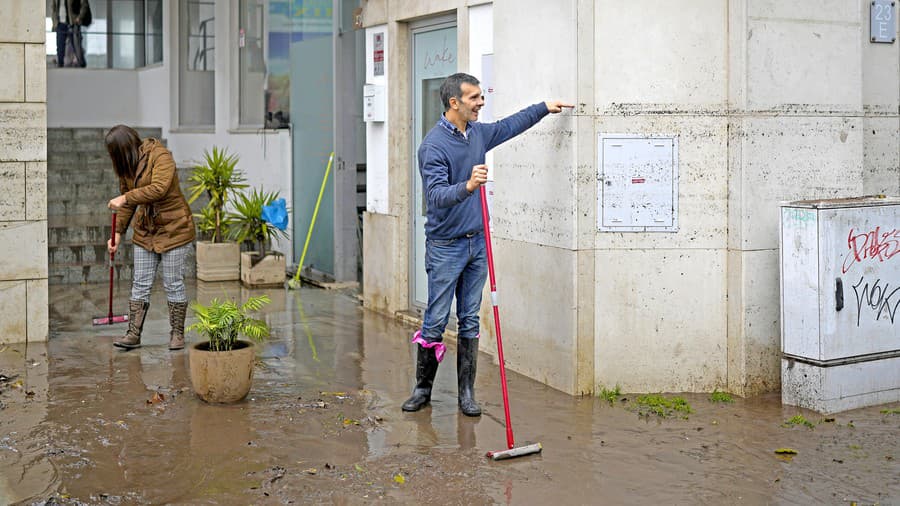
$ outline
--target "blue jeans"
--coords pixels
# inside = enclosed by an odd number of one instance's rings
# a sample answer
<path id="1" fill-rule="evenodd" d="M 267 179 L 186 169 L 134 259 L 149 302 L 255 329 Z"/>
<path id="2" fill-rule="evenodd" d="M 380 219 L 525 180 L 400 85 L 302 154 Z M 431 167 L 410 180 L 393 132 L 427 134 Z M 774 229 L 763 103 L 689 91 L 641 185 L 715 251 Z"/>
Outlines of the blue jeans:
<path id="1" fill-rule="evenodd" d="M 482 291 L 487 275 L 487 262 L 483 233 L 471 236 L 448 240 L 426 240 L 425 264 L 428 281 L 428 305 L 424 315 L 422 337 L 429 342 L 442 341 L 443 333 L 448 322 L 453 295 L 457 300 L 458 338 L 475 338 L 479 336 L 479 313 L 482 297 Z"/>

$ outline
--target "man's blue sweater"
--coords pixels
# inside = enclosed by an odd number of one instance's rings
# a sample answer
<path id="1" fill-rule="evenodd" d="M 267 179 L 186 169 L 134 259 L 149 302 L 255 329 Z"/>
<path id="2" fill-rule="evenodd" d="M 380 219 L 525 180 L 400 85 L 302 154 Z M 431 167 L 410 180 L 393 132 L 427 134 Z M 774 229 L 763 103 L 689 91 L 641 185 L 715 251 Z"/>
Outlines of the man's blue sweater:
<path id="1" fill-rule="evenodd" d="M 418 150 L 418 163 L 427 204 L 425 232 L 427 238 L 441 240 L 454 239 L 483 229 L 480 198 L 466 190 L 466 183 L 470 178 L 474 165 L 485 164 L 485 154 L 493 148 L 530 128 L 549 113 L 546 103 L 542 102 L 528 107 L 499 121 L 492 123 L 469 122 L 466 137 L 444 117 L 428 132 Z"/>

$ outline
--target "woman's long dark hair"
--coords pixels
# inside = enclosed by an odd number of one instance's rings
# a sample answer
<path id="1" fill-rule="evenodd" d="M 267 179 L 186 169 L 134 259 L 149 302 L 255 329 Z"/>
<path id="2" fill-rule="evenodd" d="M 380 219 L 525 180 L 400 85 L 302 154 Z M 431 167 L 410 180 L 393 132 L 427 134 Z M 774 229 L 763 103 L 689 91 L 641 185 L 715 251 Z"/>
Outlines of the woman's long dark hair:
<path id="1" fill-rule="evenodd" d="M 140 152 L 141 140 L 137 132 L 133 129 L 125 125 L 116 125 L 110 129 L 105 138 L 106 146 L 111 159 L 115 173 L 119 177 L 125 177 L 134 178 L 140 157 Z"/>

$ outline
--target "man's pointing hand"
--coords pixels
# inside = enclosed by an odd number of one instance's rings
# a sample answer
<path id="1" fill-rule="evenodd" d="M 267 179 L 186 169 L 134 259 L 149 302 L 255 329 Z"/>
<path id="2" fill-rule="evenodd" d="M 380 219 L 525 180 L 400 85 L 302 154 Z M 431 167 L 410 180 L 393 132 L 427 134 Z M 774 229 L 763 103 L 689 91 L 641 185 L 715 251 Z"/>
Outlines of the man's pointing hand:
<path id="1" fill-rule="evenodd" d="M 565 108 L 574 108 L 574 105 L 560 101 L 556 100 L 557 101 L 546 101 L 545 103 L 550 113 L 559 113 Z"/>

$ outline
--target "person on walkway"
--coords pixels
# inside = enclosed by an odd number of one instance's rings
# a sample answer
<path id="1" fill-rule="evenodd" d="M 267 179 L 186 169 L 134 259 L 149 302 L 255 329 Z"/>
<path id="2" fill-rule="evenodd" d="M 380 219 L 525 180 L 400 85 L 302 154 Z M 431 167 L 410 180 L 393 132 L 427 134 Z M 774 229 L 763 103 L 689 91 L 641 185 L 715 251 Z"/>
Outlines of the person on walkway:
<path id="1" fill-rule="evenodd" d="M 107 133 L 105 140 L 115 174 L 119 177 L 120 194 L 108 202 L 108 207 L 118 213 L 115 246 L 108 241 L 108 251 L 114 253 L 121 243 L 120 238 L 133 221 L 133 242 L 134 246 L 133 283 L 129 308 L 129 328 L 124 336 L 113 341 L 114 346 L 126 349 L 139 348 L 145 316 L 149 308 L 150 292 L 158 266 L 162 262 L 164 288 L 167 294 L 170 328 L 169 350 L 184 349 L 184 326 L 187 304 L 183 275 L 185 259 L 195 238 L 195 229 L 190 208 L 181 190 L 172 153 L 156 139 L 149 138 L 142 141 L 135 130 L 125 125 L 117 125 Z"/>
<path id="2" fill-rule="evenodd" d="M 85 67 L 86 63 L 83 46 L 82 33 L 82 26 L 87 27 L 92 23 L 89 0 L 51 0 L 51 7 L 52 31 L 56 32 L 57 48 L 57 66 L 62 67 L 66 64 L 65 60 L 67 44 L 71 41 L 76 65 L 80 67 Z"/>
<path id="3" fill-rule="evenodd" d="M 425 262 L 428 284 L 428 301 L 421 329 L 414 334 L 413 343 L 417 344 L 416 384 L 410 397 L 402 406 L 402 411 L 417 411 L 430 402 L 433 382 L 445 349 L 442 342 L 454 295 L 457 301 L 458 338 L 457 370 L 459 408 L 466 416 L 480 416 L 481 410 L 474 397 L 474 392 L 479 336 L 479 311 L 487 270 L 480 198 L 475 193 L 487 180 L 488 171 L 484 161 L 488 151 L 528 129 L 549 113 L 557 113 L 574 105 L 558 101 L 539 102 L 495 123 L 477 123 L 484 100 L 478 79 L 465 73 L 457 73 L 448 77 L 441 85 L 440 94 L 445 111 L 438 123 L 427 133 L 418 149 L 418 163 L 427 205 L 425 231 L 426 239 Z"/>

